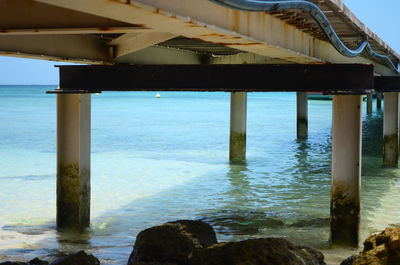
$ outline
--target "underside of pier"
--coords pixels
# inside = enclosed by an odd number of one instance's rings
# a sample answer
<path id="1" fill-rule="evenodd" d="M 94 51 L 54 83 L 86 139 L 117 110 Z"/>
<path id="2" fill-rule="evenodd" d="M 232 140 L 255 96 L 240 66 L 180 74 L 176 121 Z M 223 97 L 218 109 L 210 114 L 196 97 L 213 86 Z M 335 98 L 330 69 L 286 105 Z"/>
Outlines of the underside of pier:
<path id="1" fill-rule="evenodd" d="M 305 63 L 309 64 L 332 63 L 374 63 L 376 74 L 395 75 L 382 61 L 374 59 L 363 53 L 360 57 L 350 58 L 340 55 L 328 41 L 322 30 L 314 19 L 308 13 L 298 10 L 291 10 L 275 12 L 248 12 L 235 10 L 217 5 L 207 0 L 173 0 L 169 1 L 155 0 L 128 1 L 124 0 L 111 1 L 95 0 L 82 1 L 76 0 L 18 0 L 12 1 L 0 0 L 0 9 L 3 13 L 0 17 L 0 51 L 2 55 L 96 64 L 130 63 L 135 64 L 197 64 L 260 63 L 264 64 L 279 63 Z M 353 48 L 367 38 L 376 52 L 388 55 L 396 66 L 399 62 L 400 56 L 355 17 L 340 0 L 312 1 L 322 10 L 338 35 L 348 47 Z"/>
<path id="2" fill-rule="evenodd" d="M 387 63 L 389 59 L 396 67 L 400 61 L 400 56 L 355 17 L 340 0 L 311 0 L 328 19 L 333 29 L 346 46 L 352 49 L 367 39 L 374 52 L 388 56 L 384 59 L 365 52 L 359 56 L 350 58 L 341 54 L 331 44 L 328 36 L 309 13 L 296 9 L 267 12 L 242 11 L 215 4 L 207 0 L 85 0 L 0 0 L 0 55 L 89 64 L 85 66 L 60 66 L 60 89 L 51 92 L 57 94 L 57 223 L 59 227 L 87 227 L 90 222 L 90 94 L 105 91 L 231 91 L 231 127 L 229 159 L 233 162 L 243 162 L 246 158 L 247 92 L 289 91 L 298 92 L 298 138 L 307 138 L 307 92 L 312 91 L 333 94 L 331 223 L 331 244 L 357 245 L 360 219 L 361 131 L 362 96 L 376 91 L 385 95 L 385 139 L 383 165 L 398 166 L 398 121 L 400 82 L 397 72 Z"/>

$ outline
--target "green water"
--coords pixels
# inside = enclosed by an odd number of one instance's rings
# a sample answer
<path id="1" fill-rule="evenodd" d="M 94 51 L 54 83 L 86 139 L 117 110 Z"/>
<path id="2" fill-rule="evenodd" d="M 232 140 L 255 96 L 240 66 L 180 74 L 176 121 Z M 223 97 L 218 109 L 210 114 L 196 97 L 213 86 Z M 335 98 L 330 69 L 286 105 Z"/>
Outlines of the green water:
<path id="1" fill-rule="evenodd" d="M 0 86 L 0 260 L 26 260 L 38 256 L 45 257 L 59 253 L 84 249 L 100 258 L 103 264 L 126 264 L 136 236 L 144 228 L 177 219 L 202 219 L 214 226 L 220 241 L 235 240 L 257 237 L 282 236 L 297 244 L 304 244 L 322 249 L 330 256 L 344 257 L 355 250 L 343 249 L 328 250 L 331 138 L 331 101 L 309 101 L 309 138 L 303 141 L 296 140 L 296 97 L 294 93 L 253 93 L 248 95 L 247 160 L 245 165 L 232 165 L 228 163 L 229 128 L 229 93 L 191 93 L 163 92 L 160 99 L 155 98 L 155 93 L 140 92 L 124 93 L 106 93 L 92 96 L 92 198 L 91 228 L 85 233 L 80 234 L 57 231 L 55 226 L 56 102 L 55 95 L 47 95 L 43 92 L 54 87 L 36 86 Z M 363 115 L 362 213 L 361 232 L 362 240 L 370 233 L 400 222 L 400 197 L 399 169 L 381 168 L 382 138 L 382 112 L 375 109 L 372 115 Z"/>

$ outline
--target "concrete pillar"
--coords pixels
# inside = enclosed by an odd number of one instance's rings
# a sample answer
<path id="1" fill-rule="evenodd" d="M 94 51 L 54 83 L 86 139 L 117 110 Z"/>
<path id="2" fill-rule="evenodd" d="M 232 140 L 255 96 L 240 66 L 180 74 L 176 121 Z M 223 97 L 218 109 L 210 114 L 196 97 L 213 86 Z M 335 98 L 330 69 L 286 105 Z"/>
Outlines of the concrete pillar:
<path id="1" fill-rule="evenodd" d="M 81 228 L 88 227 L 90 222 L 90 141 L 91 119 L 91 94 L 59 94 L 57 97 L 57 226 L 61 228 Z"/>
<path id="2" fill-rule="evenodd" d="M 308 107 L 307 92 L 297 92 L 297 138 L 306 138 L 308 135 Z"/>
<path id="3" fill-rule="evenodd" d="M 373 103 L 372 105 L 373 100 L 372 93 L 369 93 L 367 96 L 367 114 L 372 114 L 372 113 Z"/>
<path id="4" fill-rule="evenodd" d="M 247 92 L 232 92 L 231 95 L 230 125 L 230 148 L 229 157 L 230 161 L 234 162 L 238 162 L 246 160 L 246 134 L 247 112 Z"/>
<path id="5" fill-rule="evenodd" d="M 389 92 L 384 94 L 384 113 L 383 132 L 384 136 L 383 151 L 383 166 L 394 167 L 398 165 L 399 139 L 399 94 L 396 92 Z"/>
<path id="6" fill-rule="evenodd" d="M 376 92 L 377 105 L 377 109 L 381 109 L 382 107 L 381 103 L 382 99 L 382 93 L 380 92 Z"/>
<path id="7" fill-rule="evenodd" d="M 342 245 L 357 246 L 359 238 L 360 208 L 360 191 L 361 169 L 362 122 L 362 95 L 333 95 L 332 144 L 332 162 L 331 197 L 330 238 L 330 243 L 334 245 Z"/>

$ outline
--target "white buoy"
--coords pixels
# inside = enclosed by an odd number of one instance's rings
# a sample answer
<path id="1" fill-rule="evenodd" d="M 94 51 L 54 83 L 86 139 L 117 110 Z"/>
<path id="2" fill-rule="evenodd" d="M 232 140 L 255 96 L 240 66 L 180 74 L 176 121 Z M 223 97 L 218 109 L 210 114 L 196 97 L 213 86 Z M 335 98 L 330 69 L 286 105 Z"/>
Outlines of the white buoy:
<path id="1" fill-rule="evenodd" d="M 159 93 L 157 93 L 155 97 L 158 98 L 160 98 L 161 97 Z"/>

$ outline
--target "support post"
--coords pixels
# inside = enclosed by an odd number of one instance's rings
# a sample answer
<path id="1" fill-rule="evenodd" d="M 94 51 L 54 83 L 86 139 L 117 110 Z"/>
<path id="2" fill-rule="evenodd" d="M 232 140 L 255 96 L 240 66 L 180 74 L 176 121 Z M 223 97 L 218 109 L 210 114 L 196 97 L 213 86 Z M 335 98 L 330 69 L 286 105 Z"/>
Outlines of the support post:
<path id="1" fill-rule="evenodd" d="M 307 92 L 297 92 L 297 138 L 306 138 L 308 135 L 308 107 Z"/>
<path id="2" fill-rule="evenodd" d="M 384 113 L 383 132 L 384 136 L 383 151 L 383 166 L 392 167 L 397 167 L 398 163 L 399 147 L 399 93 L 395 92 L 388 92 L 384 94 Z"/>
<path id="3" fill-rule="evenodd" d="M 230 146 L 229 157 L 230 161 L 234 162 L 238 162 L 246 160 L 246 134 L 247 112 L 247 92 L 232 92 L 231 95 L 230 125 Z"/>
<path id="4" fill-rule="evenodd" d="M 373 104 L 373 100 L 372 93 L 368 93 L 370 94 L 367 94 L 367 114 L 372 114 Z"/>
<path id="5" fill-rule="evenodd" d="M 381 109 L 382 107 L 382 103 L 381 105 L 382 101 L 382 92 L 376 92 L 377 105 L 377 109 Z"/>
<path id="6" fill-rule="evenodd" d="M 57 226 L 60 228 L 84 228 L 89 226 L 90 220 L 90 141 L 91 119 L 91 94 L 58 94 L 57 97 Z"/>
<path id="7" fill-rule="evenodd" d="M 357 246 L 359 238 L 360 208 L 360 191 L 361 169 L 362 122 L 362 95 L 333 95 L 333 102 L 332 147 L 332 167 L 331 190 L 330 243 L 336 245 L 344 245 Z"/>

